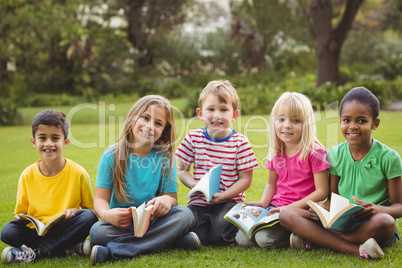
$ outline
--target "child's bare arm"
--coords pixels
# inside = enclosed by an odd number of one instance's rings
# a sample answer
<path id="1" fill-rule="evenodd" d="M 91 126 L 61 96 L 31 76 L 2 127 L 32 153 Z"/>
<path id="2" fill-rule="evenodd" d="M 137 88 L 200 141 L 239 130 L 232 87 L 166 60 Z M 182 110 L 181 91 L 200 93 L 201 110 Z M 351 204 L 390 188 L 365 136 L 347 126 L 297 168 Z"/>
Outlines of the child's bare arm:
<path id="1" fill-rule="evenodd" d="M 180 180 L 184 185 L 190 189 L 191 189 L 197 184 L 194 178 L 190 172 L 190 167 L 192 166 L 187 164 L 182 161 L 178 160 L 177 167 L 177 173 Z"/>
<path id="2" fill-rule="evenodd" d="M 395 218 L 399 218 L 402 217 L 402 182 L 401 177 L 398 177 L 388 180 L 388 190 L 391 203 L 391 206 L 386 206 L 376 205 L 370 202 L 365 202 L 364 200 L 360 200 L 353 196 L 353 200 L 358 203 L 366 209 L 356 214 L 356 219 L 361 220 L 369 218 L 374 215 L 380 213 L 386 213 L 390 215 Z"/>
<path id="3" fill-rule="evenodd" d="M 315 202 L 322 201 L 328 196 L 329 186 L 329 179 L 327 173 L 327 169 L 322 171 L 314 174 L 314 178 L 315 190 L 311 193 L 305 197 L 289 205 L 289 206 L 303 208 L 309 208 L 305 201 L 311 200 Z"/>
<path id="4" fill-rule="evenodd" d="M 129 226 L 132 220 L 131 208 L 118 208 L 110 209 L 110 201 L 112 189 L 103 188 L 99 187 L 96 187 L 94 197 L 94 209 L 96 213 L 101 219 L 114 225 L 118 227 L 125 227 Z"/>
<path id="5" fill-rule="evenodd" d="M 210 202 L 211 204 L 215 204 L 234 197 L 238 195 L 240 193 L 248 189 L 251 184 L 253 174 L 253 170 L 250 170 L 239 173 L 239 179 L 229 188 L 226 191 L 222 192 L 213 194 L 213 198 Z"/>
<path id="6" fill-rule="evenodd" d="M 177 198 L 177 193 L 162 193 L 159 196 L 151 200 L 146 204 L 149 205 L 153 205 L 154 207 L 152 214 L 151 219 L 156 219 L 156 218 L 164 216 L 170 211 L 171 207 L 176 206 L 178 205 Z"/>
<path id="7" fill-rule="evenodd" d="M 268 207 L 271 202 L 272 199 L 276 192 L 277 188 L 276 183 L 277 185 L 278 176 L 277 172 L 273 170 L 270 170 L 268 180 L 268 182 L 265 188 L 262 196 L 260 201 L 258 202 L 247 202 L 247 204 L 261 207 L 266 208 Z"/>

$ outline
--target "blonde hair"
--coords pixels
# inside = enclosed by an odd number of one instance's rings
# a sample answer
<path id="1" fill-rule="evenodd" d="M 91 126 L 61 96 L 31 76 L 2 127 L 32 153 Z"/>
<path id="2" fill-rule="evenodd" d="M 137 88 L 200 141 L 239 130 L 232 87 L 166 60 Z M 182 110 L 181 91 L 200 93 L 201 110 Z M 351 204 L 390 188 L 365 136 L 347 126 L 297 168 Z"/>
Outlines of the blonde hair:
<path id="1" fill-rule="evenodd" d="M 302 135 L 299 143 L 297 146 L 297 151 L 301 152 L 299 156 L 299 160 L 305 160 L 310 150 L 312 149 L 314 154 L 316 152 L 315 148 L 317 143 L 320 144 L 316 136 L 316 128 L 313 109 L 310 100 L 305 95 L 294 92 L 284 92 L 276 102 L 271 112 L 269 127 L 270 132 L 269 135 L 270 141 L 268 155 L 268 160 L 272 160 L 277 155 L 284 155 L 284 148 L 283 143 L 276 134 L 275 127 L 276 117 L 278 116 L 278 112 L 285 110 L 287 115 L 297 116 L 303 122 Z"/>
<path id="2" fill-rule="evenodd" d="M 220 102 L 225 103 L 231 103 L 232 107 L 235 112 L 238 108 L 238 106 L 240 101 L 237 93 L 235 89 L 231 83 L 229 81 L 225 80 L 216 80 L 209 82 L 205 88 L 202 91 L 199 97 L 198 105 L 201 110 L 202 106 L 208 96 L 213 95 L 217 96 L 218 97 Z"/>
<path id="3" fill-rule="evenodd" d="M 114 165 L 113 182 L 113 186 L 115 190 L 115 196 L 119 202 L 129 202 L 127 193 L 125 189 L 126 186 L 125 179 L 127 168 L 127 162 L 130 151 L 133 147 L 134 137 L 132 131 L 132 127 L 149 106 L 154 106 L 164 108 L 167 121 L 161 136 L 154 144 L 154 148 L 157 149 L 158 153 L 163 153 L 162 172 L 163 176 L 171 178 L 173 164 L 173 157 L 174 143 L 176 140 L 176 136 L 173 111 L 171 104 L 166 98 L 158 95 L 149 95 L 141 98 L 133 105 L 126 118 L 123 131 L 118 141 L 115 146 L 114 157 L 115 161 Z"/>

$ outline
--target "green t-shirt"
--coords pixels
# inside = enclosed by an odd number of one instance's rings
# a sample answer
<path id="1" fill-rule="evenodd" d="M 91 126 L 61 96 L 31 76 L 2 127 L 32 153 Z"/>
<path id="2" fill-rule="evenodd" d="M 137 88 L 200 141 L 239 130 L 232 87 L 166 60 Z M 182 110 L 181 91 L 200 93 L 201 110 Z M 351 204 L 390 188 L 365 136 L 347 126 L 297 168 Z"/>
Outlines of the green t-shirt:
<path id="1" fill-rule="evenodd" d="M 363 201 L 371 202 L 378 205 L 389 206 L 390 204 L 388 189 L 388 180 L 402 176 L 402 168 L 401 159 L 398 153 L 387 146 L 374 139 L 372 145 L 366 156 L 360 161 L 354 161 L 350 152 L 348 142 L 344 142 L 338 145 L 331 147 L 328 151 L 328 160 L 331 165 L 329 173 L 340 177 L 338 189 L 340 195 L 349 199 L 349 201 L 356 204 L 352 199 L 352 195 Z"/>

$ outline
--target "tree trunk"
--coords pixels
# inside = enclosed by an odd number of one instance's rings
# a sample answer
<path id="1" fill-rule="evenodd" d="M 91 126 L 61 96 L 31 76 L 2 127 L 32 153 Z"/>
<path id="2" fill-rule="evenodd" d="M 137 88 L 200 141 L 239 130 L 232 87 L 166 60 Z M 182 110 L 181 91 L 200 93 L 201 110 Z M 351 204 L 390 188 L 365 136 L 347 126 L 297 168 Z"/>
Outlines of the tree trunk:
<path id="1" fill-rule="evenodd" d="M 339 64 L 341 49 L 346 37 L 352 26 L 353 21 L 358 10 L 361 4 L 364 0 L 348 0 L 342 18 L 336 28 L 332 30 L 332 5 L 331 0 L 311 0 L 310 5 L 310 10 L 313 21 L 315 40 L 315 45 L 317 61 L 317 86 L 328 81 L 337 82 L 339 77 Z"/>

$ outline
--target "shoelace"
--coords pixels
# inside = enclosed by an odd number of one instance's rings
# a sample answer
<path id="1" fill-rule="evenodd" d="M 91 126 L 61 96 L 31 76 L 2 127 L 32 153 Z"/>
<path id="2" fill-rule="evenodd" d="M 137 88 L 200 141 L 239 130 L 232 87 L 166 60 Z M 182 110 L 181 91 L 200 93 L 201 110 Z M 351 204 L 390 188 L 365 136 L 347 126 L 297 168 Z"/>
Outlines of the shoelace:
<path id="1" fill-rule="evenodd" d="M 83 244 L 79 243 L 65 250 L 66 257 L 67 256 L 75 256 L 80 254 L 81 253 L 81 249 L 82 245 Z"/>
<path id="2" fill-rule="evenodd" d="M 366 251 L 364 250 L 363 249 L 360 253 L 360 257 L 362 257 L 368 259 L 370 258 Z"/>
<path id="3" fill-rule="evenodd" d="M 35 259 L 36 255 L 34 251 L 30 248 L 25 245 L 22 245 L 21 248 L 22 251 L 17 251 L 15 255 L 16 255 L 16 260 L 27 262 L 29 262 Z"/>

